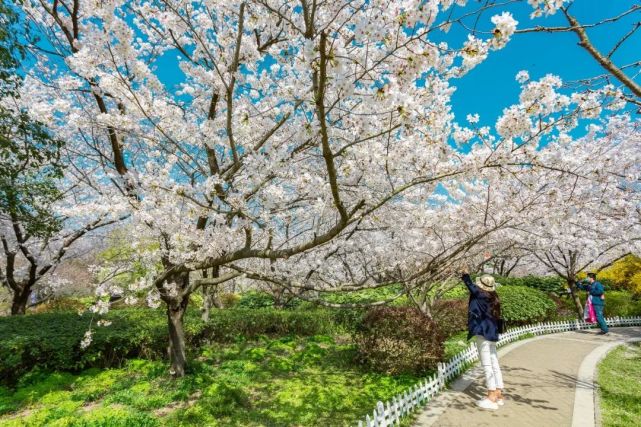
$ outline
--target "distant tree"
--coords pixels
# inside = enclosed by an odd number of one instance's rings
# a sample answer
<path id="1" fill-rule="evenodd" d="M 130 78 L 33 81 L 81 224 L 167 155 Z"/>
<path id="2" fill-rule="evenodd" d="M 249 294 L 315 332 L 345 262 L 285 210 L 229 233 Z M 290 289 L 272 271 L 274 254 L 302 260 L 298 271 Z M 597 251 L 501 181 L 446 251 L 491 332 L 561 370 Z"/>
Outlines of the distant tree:
<path id="1" fill-rule="evenodd" d="M 590 89 L 601 86 L 605 83 L 615 85 L 622 91 L 623 99 L 641 111 L 641 86 L 636 78 L 638 68 L 641 63 L 641 56 L 627 62 L 622 62 L 615 57 L 622 46 L 638 43 L 638 36 L 641 31 L 641 4 L 637 1 L 623 0 L 619 2 L 621 10 L 615 14 L 609 15 L 601 14 L 594 22 L 582 22 L 572 11 L 573 4 L 579 2 L 575 0 L 545 1 L 530 0 L 529 3 L 536 7 L 532 16 L 562 14 L 567 25 L 554 26 L 542 25 L 516 30 L 518 34 L 535 32 L 550 33 L 571 33 L 575 34 L 578 46 L 584 50 L 603 70 L 604 74 L 592 76 L 577 83 Z M 632 21 L 626 31 L 615 31 L 626 27 L 620 24 L 627 19 Z M 616 29 L 611 28 L 619 23 Z"/>
<path id="2" fill-rule="evenodd" d="M 609 281 L 612 285 L 618 289 L 623 289 L 628 290 L 636 294 L 641 294 L 641 257 L 633 254 L 629 254 L 606 267 L 600 269 L 597 275 L 598 279 Z"/>
<path id="3" fill-rule="evenodd" d="M 24 314 L 34 287 L 61 262 L 71 245 L 93 229 L 112 223 L 104 220 L 110 215 L 91 215 L 82 220 L 82 207 L 88 200 L 87 188 L 71 176 L 65 176 L 63 157 L 64 141 L 52 136 L 44 125 L 30 118 L 22 106 L 18 90 L 22 81 L 19 70 L 21 63 L 25 58 L 25 49 L 22 43 L 29 35 L 27 29 L 13 5 L 5 0 L 0 0 L 0 86 L 0 239 L 2 246 L 0 254 L 0 285 L 8 289 L 12 297 L 11 315 Z M 74 209 L 65 209 L 72 205 Z"/>

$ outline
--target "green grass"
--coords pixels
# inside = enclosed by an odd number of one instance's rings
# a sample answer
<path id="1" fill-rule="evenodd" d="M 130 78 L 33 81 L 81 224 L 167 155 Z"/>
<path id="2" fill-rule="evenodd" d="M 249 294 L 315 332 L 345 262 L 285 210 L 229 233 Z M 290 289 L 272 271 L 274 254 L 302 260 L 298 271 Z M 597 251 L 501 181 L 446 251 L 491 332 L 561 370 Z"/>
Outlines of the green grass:
<path id="1" fill-rule="evenodd" d="M 629 345 L 622 345 L 611 352 L 598 366 L 598 378 L 602 418 L 604 427 L 624 427 L 641 425 L 641 347 L 640 343 Z"/>
<path id="2" fill-rule="evenodd" d="M 473 340 L 468 341 L 467 339 L 468 331 L 462 331 L 453 335 L 446 340 L 444 344 L 445 347 L 444 360 L 448 360 L 467 348 Z"/>
<path id="3" fill-rule="evenodd" d="M 162 361 L 131 360 L 121 369 L 89 369 L 78 374 L 33 372 L 21 378 L 16 389 L 0 388 L 0 426 L 195 426 L 206 425 L 210 426 L 351 425 L 374 408 L 378 400 L 386 400 L 410 387 L 420 379 L 410 375 L 392 376 L 365 371 L 354 363 L 355 348 L 350 344 L 341 344 L 328 335 L 304 338 L 263 339 L 256 341 L 204 347 L 190 367 L 190 373 L 184 378 L 175 381 L 167 377 L 167 365 Z"/>

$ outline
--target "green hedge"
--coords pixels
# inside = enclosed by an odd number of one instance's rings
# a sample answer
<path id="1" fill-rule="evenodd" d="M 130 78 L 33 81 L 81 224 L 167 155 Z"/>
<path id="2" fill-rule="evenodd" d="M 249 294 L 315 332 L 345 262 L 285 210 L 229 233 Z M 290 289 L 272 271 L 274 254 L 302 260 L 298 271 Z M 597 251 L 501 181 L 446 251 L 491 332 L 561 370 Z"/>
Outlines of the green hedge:
<path id="1" fill-rule="evenodd" d="M 625 291 L 606 291 L 605 296 L 605 317 L 618 317 L 641 316 L 641 299 L 634 299 L 632 293 Z"/>
<path id="2" fill-rule="evenodd" d="M 138 356 L 153 357 L 163 354 L 166 346 L 166 325 L 161 313 L 148 310 L 130 310 L 113 311 L 108 317 L 112 322 L 111 326 L 95 328 L 92 343 L 86 350 L 80 349 L 80 342 L 90 323 L 90 317 L 71 312 L 59 313 L 45 313 L 0 319 L 0 334 L 3 338 L 0 342 L 0 378 L 10 382 L 33 368 L 48 370 L 78 370 L 92 366 L 118 366 L 125 358 Z"/>
<path id="3" fill-rule="evenodd" d="M 497 283 L 504 286 L 517 286 L 533 288 L 541 291 L 547 293 L 564 294 L 567 285 L 561 277 L 555 276 L 535 276 L 513 277 L 503 277 L 496 275 L 494 277 Z M 460 298 L 467 295 L 467 289 L 462 285 L 457 286 L 445 293 L 444 298 Z"/>
<path id="4" fill-rule="evenodd" d="M 520 286 L 502 286 L 497 289 L 501 302 L 502 316 L 509 325 L 519 325 L 547 320 L 552 317 L 556 311 L 556 305 L 554 301 L 543 292 L 530 287 Z"/>
<path id="5" fill-rule="evenodd" d="M 310 336 L 324 334 L 330 334 L 336 331 L 338 327 L 331 311 L 327 310 L 305 310 L 243 309 L 228 309 L 224 310 L 216 310 L 211 313 L 210 320 L 202 329 L 195 341 L 234 341 L 243 338 L 254 338 L 262 335 L 275 336 L 285 336 L 289 335 L 304 336 Z"/>
<path id="6" fill-rule="evenodd" d="M 497 291 L 501 299 L 502 313 L 504 318 L 509 325 L 520 325 L 540 321 L 549 320 L 554 317 L 557 307 L 555 301 L 544 292 L 532 287 L 520 286 L 511 284 L 509 285 L 499 286 Z M 443 298 L 452 299 L 468 299 L 469 293 L 465 286 L 461 284 L 452 289 L 445 294 Z"/>
<path id="7" fill-rule="evenodd" d="M 167 345 L 167 328 L 164 314 L 161 310 L 139 309 L 124 309 L 111 311 L 107 317 L 113 323 L 106 327 L 95 327 L 91 345 L 82 351 L 80 343 L 90 324 L 90 316 L 80 316 L 75 312 L 37 314 L 22 316 L 0 318 L 0 382 L 10 383 L 32 369 L 74 371 L 90 367 L 120 366 L 125 359 L 133 357 L 144 357 L 149 358 L 164 357 Z M 202 342 L 252 339 L 263 335 L 276 336 L 294 335 L 307 336 L 332 333 L 343 327 L 340 318 L 334 319 L 336 312 L 328 310 L 309 310 L 305 311 L 262 309 L 258 310 L 244 309 L 213 310 L 209 323 L 202 322 L 196 310 L 188 312 L 185 319 L 185 330 L 188 347 L 198 347 Z"/>
<path id="8" fill-rule="evenodd" d="M 496 281 L 500 284 L 506 286 L 522 286 L 537 289 L 546 293 L 553 293 L 560 294 L 564 292 L 567 286 L 566 282 L 559 276 L 530 276 L 518 277 L 505 277 L 495 276 Z"/>

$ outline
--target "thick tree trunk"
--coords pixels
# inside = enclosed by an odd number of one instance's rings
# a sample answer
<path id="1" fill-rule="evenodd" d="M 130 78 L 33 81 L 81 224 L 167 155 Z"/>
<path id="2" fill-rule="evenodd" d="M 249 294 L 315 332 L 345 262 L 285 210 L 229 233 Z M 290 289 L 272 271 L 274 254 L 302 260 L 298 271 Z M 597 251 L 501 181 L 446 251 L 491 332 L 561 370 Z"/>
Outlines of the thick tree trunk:
<path id="1" fill-rule="evenodd" d="M 180 301 L 176 301 L 168 304 L 167 309 L 169 337 L 169 346 L 168 350 L 170 362 L 170 372 L 173 377 L 182 377 L 185 375 L 186 363 L 186 350 L 184 330 L 184 315 L 190 298 L 186 297 Z"/>
<path id="2" fill-rule="evenodd" d="M 583 318 L 583 307 L 578 294 L 576 291 L 575 285 L 576 281 L 574 278 L 568 278 L 567 280 L 568 288 L 569 286 L 571 296 L 574 302 L 577 314 L 579 319 L 582 320 Z"/>
<path id="3" fill-rule="evenodd" d="M 203 321 L 208 322 L 210 315 L 210 311 L 212 307 L 223 308 L 222 304 L 218 298 L 218 285 L 206 285 L 202 287 L 203 297 L 203 304 L 202 315 L 201 317 Z M 212 270 L 212 278 L 216 278 L 220 276 L 220 272 L 219 267 L 214 267 Z M 206 273 L 202 275 L 206 278 Z"/>
<path id="4" fill-rule="evenodd" d="M 209 321 L 211 304 L 212 304 L 210 295 L 211 289 L 209 289 L 209 286 L 203 286 L 203 304 L 201 317 L 202 321 L 207 322 Z"/>
<path id="5" fill-rule="evenodd" d="M 31 286 L 24 286 L 18 291 L 14 291 L 12 298 L 11 315 L 25 315 L 29 298 L 31 294 Z"/>
<path id="6" fill-rule="evenodd" d="M 210 312 L 212 308 L 223 309 L 224 305 L 219 298 L 219 290 L 217 285 L 204 287 L 203 290 L 203 310 L 201 318 L 205 322 L 209 321 L 210 316 Z"/>

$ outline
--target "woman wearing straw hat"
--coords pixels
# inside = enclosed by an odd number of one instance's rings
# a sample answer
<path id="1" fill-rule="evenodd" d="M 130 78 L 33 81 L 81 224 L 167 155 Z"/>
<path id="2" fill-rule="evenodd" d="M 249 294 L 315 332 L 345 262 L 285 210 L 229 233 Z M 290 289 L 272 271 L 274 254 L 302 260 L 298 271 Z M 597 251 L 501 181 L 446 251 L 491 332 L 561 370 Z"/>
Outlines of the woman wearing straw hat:
<path id="1" fill-rule="evenodd" d="M 463 274 L 462 278 L 470 293 L 468 309 L 468 340 L 475 335 L 480 360 L 484 370 L 487 390 L 487 396 L 476 403 L 483 409 L 495 410 L 504 403 L 502 395 L 503 383 L 496 347 L 499 331 L 502 326 L 500 300 L 496 291 L 496 284 L 494 278 L 489 275 L 483 275 L 473 282 L 466 268 Z"/>

